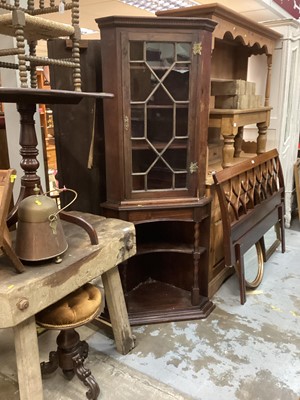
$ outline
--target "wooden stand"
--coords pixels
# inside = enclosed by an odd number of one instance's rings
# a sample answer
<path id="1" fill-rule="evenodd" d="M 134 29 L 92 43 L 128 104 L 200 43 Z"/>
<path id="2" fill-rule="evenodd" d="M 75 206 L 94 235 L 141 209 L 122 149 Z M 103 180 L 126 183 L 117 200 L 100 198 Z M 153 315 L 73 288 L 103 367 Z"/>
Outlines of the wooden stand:
<path id="1" fill-rule="evenodd" d="M 272 58 L 276 42 L 282 36 L 271 29 L 248 18 L 218 3 L 213 3 L 190 7 L 157 12 L 157 16 L 192 17 L 208 18 L 218 23 L 213 33 L 212 47 L 211 80 L 247 80 L 248 60 L 252 55 L 266 55 L 266 83 L 264 97 L 264 107 L 244 109 L 235 108 L 231 109 L 220 109 L 210 105 L 209 136 L 215 127 L 219 129 L 224 139 L 222 168 L 229 167 L 235 163 L 234 159 L 239 157 L 241 145 L 243 138 L 243 127 L 250 124 L 258 124 L 257 155 L 266 151 L 267 129 L 270 122 L 270 93 Z M 213 142 L 208 137 L 209 145 Z M 212 105 L 215 99 L 211 96 Z M 229 95 L 233 93 L 223 93 Z"/>
<path id="2" fill-rule="evenodd" d="M 258 154 L 264 153 L 266 149 L 267 131 L 270 121 L 271 108 L 269 103 L 272 65 L 272 57 L 275 50 L 275 46 L 280 36 L 277 32 L 238 13 L 218 3 L 214 3 L 157 12 L 157 16 L 172 17 L 208 18 L 218 23 L 212 35 L 212 53 L 210 81 L 247 81 L 248 71 L 248 62 L 250 57 L 256 55 L 265 55 L 265 64 L 266 84 L 264 90 L 264 101 L 260 104 L 264 106 L 248 104 L 244 109 L 236 108 L 229 109 L 229 105 L 220 109 L 215 96 L 211 95 L 210 101 L 208 139 L 209 156 L 208 161 L 208 171 L 221 170 L 236 164 L 244 160 L 241 152 L 243 141 L 244 126 L 255 124 L 258 132 L 254 152 Z M 210 245 L 209 278 L 209 296 L 213 295 L 232 272 L 230 268 L 225 268 L 223 249 L 223 230 L 219 203 L 211 177 L 207 175 L 207 194 L 212 196 L 211 232 Z M 229 98 L 233 93 L 225 90 L 222 95 Z"/>
<path id="3" fill-rule="evenodd" d="M 37 147 L 37 140 L 33 117 L 36 111 L 36 105 L 41 103 L 50 104 L 77 104 L 85 97 L 93 97 L 97 98 L 112 97 L 112 95 L 104 93 L 92 93 L 76 92 L 57 90 L 47 90 L 20 88 L 0 88 L 0 101 L 12 103 L 17 103 L 17 109 L 20 115 L 20 138 L 19 142 L 21 147 L 20 152 L 22 159 L 20 164 L 25 173 L 21 180 L 21 187 L 19 196 L 13 209 L 9 215 L 8 224 L 11 225 L 17 221 L 17 212 L 20 201 L 29 195 L 33 195 L 35 186 L 41 188 L 40 178 L 37 174 L 39 163 L 37 159 L 38 152 Z M 73 216 L 69 216 L 62 211 L 60 214 L 61 219 L 66 219 L 70 222 L 76 223 L 84 228 L 88 232 L 92 244 L 97 244 L 98 240 L 97 236 L 91 226 L 83 220 Z"/>

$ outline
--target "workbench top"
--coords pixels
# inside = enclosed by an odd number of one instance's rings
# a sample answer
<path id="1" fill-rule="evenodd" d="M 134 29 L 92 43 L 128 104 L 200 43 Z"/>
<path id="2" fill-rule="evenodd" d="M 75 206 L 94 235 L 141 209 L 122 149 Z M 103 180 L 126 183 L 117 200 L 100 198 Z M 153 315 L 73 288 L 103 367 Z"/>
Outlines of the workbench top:
<path id="1" fill-rule="evenodd" d="M 15 326 L 78 288 L 96 277 L 101 275 L 110 269 L 134 255 L 136 251 L 135 238 L 135 229 L 133 224 L 122 220 L 112 219 L 86 213 L 72 212 L 72 214 L 83 217 L 96 229 L 99 241 L 98 245 L 91 245 L 89 237 L 85 230 L 75 224 L 62 221 L 64 231 L 68 244 L 68 249 L 62 256 L 63 261 L 57 265 L 53 260 L 25 265 L 26 271 L 22 273 L 17 273 L 6 257 L 0 255 L 0 328 Z"/>

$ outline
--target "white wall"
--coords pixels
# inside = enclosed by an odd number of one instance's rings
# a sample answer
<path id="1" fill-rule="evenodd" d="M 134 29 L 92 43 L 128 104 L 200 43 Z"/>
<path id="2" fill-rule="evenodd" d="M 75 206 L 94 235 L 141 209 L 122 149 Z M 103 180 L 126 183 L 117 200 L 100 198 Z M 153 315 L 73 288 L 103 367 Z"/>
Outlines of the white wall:
<path id="1" fill-rule="evenodd" d="M 261 95 L 263 100 L 263 105 L 264 105 L 267 74 L 268 67 L 267 66 L 267 57 L 264 53 L 263 55 L 254 55 L 249 58 L 248 67 L 248 73 L 247 80 L 251 82 L 255 82 L 256 86 L 256 94 Z M 257 141 L 258 132 L 256 124 L 245 127 L 244 132 L 244 141 Z M 278 138 L 276 137 L 276 133 L 269 128 L 268 131 L 267 136 L 266 151 L 274 148 L 278 148 Z M 274 109 L 274 103 L 272 98 L 270 96 L 270 106 Z M 274 63 L 275 55 L 273 58 L 272 72 L 275 66 Z M 271 112 L 271 120 L 273 115 L 273 109 Z M 278 85 L 279 81 L 278 83 L 273 82 L 273 85 Z"/>
<path id="2" fill-rule="evenodd" d="M 285 180 L 286 206 L 286 227 L 290 226 L 292 206 L 294 198 L 294 177 L 293 170 L 297 157 L 300 128 L 300 23 L 292 19 L 277 21 L 269 21 L 266 25 L 281 33 L 283 37 L 277 44 L 274 55 L 274 65 L 272 77 L 271 98 L 274 107 L 271 120 L 270 129 L 276 138 Z"/>

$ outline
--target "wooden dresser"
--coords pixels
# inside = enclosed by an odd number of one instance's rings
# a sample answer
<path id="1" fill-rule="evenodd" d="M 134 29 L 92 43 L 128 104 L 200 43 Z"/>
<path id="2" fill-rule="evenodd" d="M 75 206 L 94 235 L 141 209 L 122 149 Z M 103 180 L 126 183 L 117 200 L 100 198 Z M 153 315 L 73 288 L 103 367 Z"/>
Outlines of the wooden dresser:
<path id="1" fill-rule="evenodd" d="M 207 192 L 212 198 L 212 208 L 210 238 L 209 285 L 209 296 L 213 295 L 232 271 L 224 268 L 223 247 L 223 230 L 218 200 L 211 176 L 212 171 L 228 167 L 243 160 L 248 155 L 243 152 L 247 146 L 243 141 L 243 132 L 245 125 L 256 124 L 258 131 L 258 135 L 253 152 L 259 154 L 264 153 L 266 149 L 267 131 L 270 121 L 271 107 L 269 102 L 272 62 L 272 58 L 276 42 L 280 39 L 281 35 L 273 30 L 245 17 L 231 9 L 217 3 L 211 4 L 158 12 L 157 16 L 190 17 L 210 18 L 218 24 L 213 33 L 212 47 L 211 84 L 212 94 L 221 93 L 226 101 L 225 105 L 230 103 L 234 98 L 232 90 L 233 85 L 237 86 L 235 93 L 239 93 L 239 85 L 243 85 L 249 88 L 251 99 L 255 98 L 253 83 L 247 82 L 248 62 L 250 56 L 257 55 L 265 55 L 265 69 L 261 72 L 266 76 L 265 93 L 260 105 L 251 101 L 245 104 L 241 103 L 240 108 L 234 108 L 234 103 L 229 107 L 215 108 L 220 105 L 215 96 L 211 96 L 209 118 L 208 145 Z M 218 84 L 224 82 L 231 91 L 220 93 L 213 85 L 214 81 Z M 241 99 L 245 101 L 245 94 Z"/>

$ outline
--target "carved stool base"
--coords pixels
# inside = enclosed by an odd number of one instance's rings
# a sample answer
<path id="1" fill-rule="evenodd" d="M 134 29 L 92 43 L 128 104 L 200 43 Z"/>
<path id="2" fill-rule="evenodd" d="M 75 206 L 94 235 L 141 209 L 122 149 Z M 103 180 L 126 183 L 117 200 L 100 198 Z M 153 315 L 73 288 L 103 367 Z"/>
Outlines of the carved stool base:
<path id="1" fill-rule="evenodd" d="M 42 376 L 52 373 L 59 367 L 61 368 L 65 377 L 70 381 L 75 375 L 89 388 L 85 396 L 90 400 L 96 400 L 100 393 L 100 388 L 90 370 L 84 367 L 84 362 L 88 355 L 88 345 L 85 341 L 81 341 L 78 333 L 73 329 L 67 329 L 61 331 L 58 336 L 56 341 L 57 343 L 57 350 L 49 352 L 49 362 L 41 362 L 41 368 Z"/>

